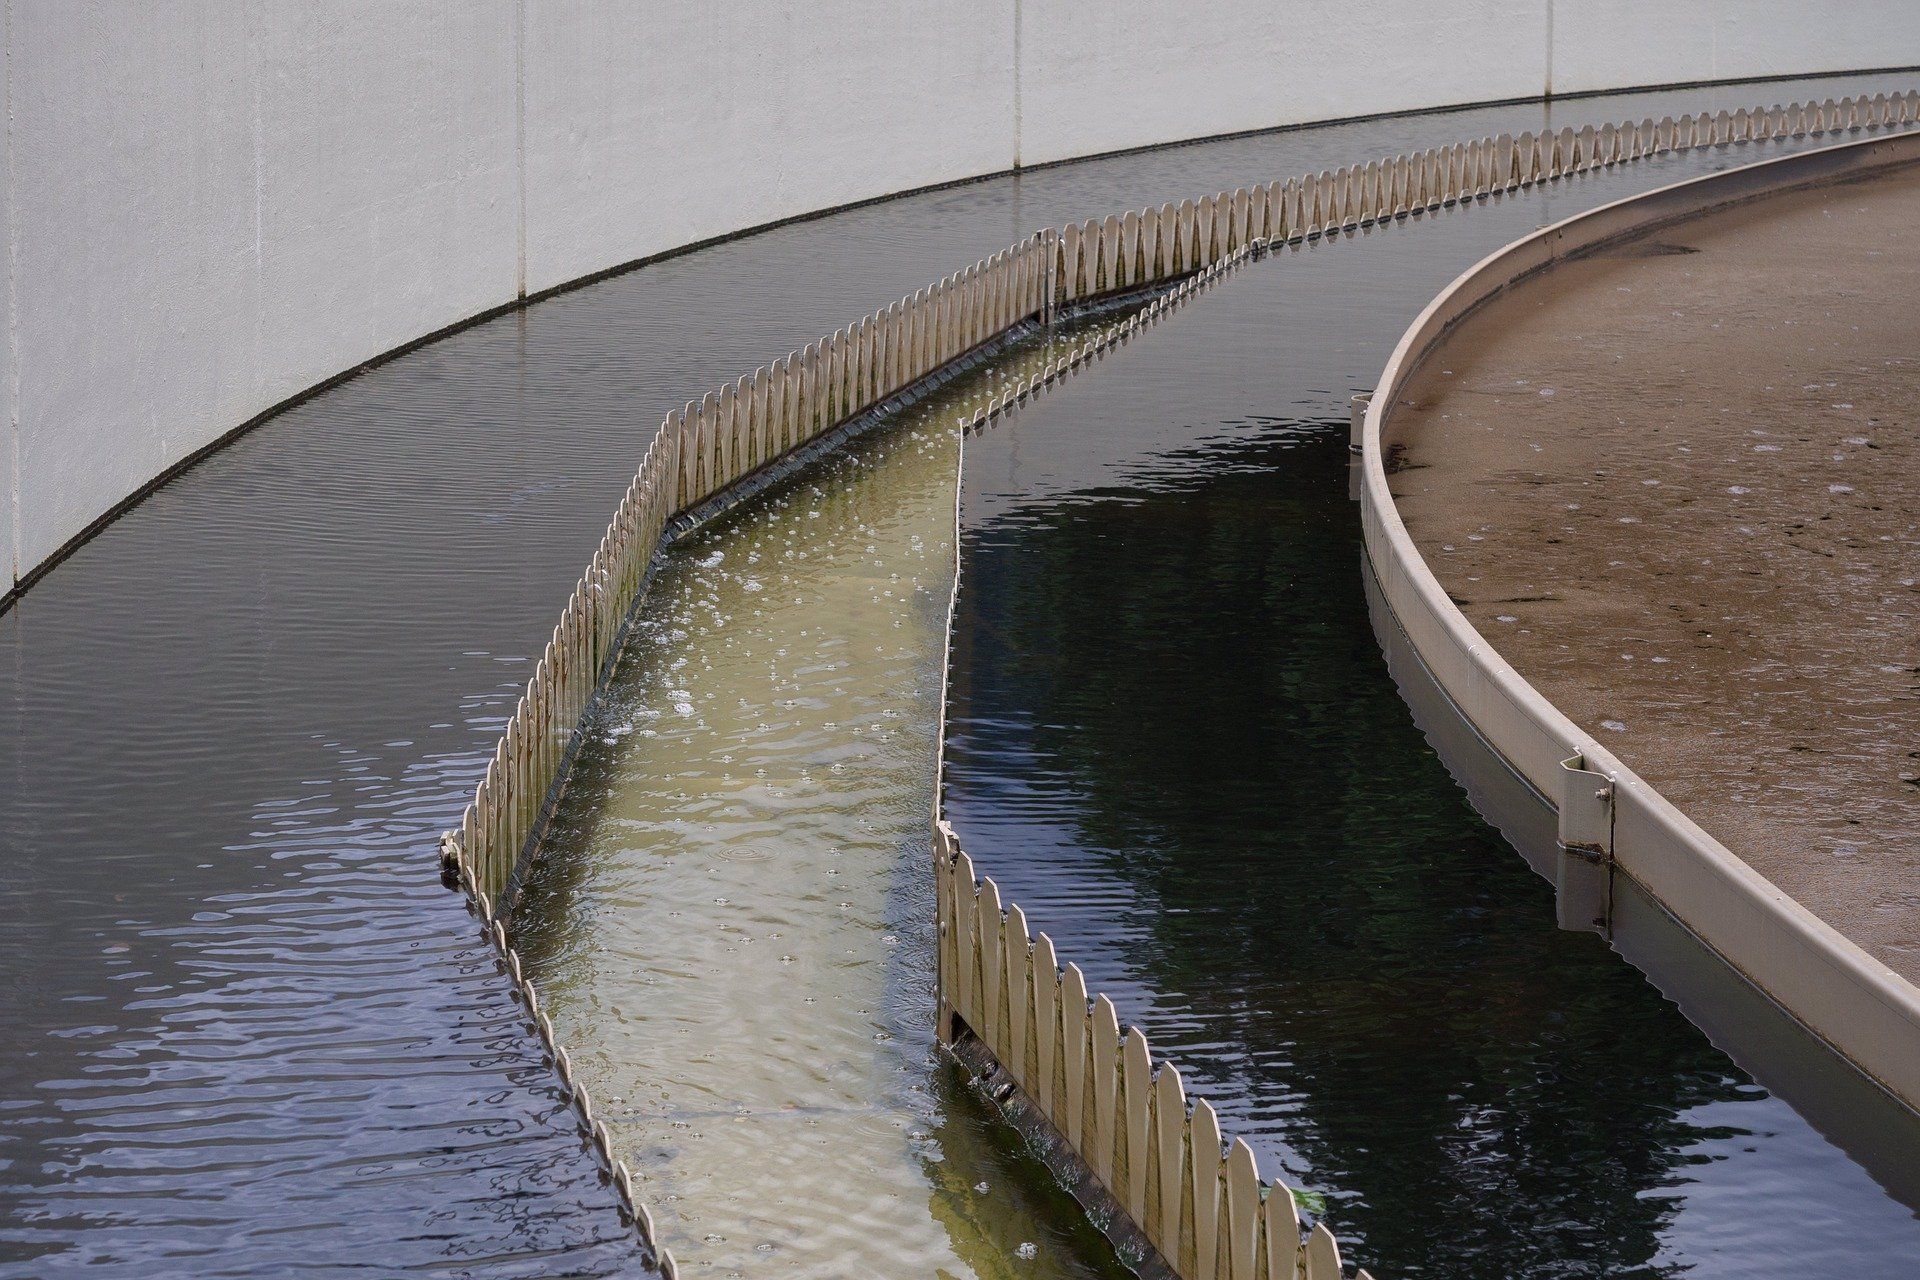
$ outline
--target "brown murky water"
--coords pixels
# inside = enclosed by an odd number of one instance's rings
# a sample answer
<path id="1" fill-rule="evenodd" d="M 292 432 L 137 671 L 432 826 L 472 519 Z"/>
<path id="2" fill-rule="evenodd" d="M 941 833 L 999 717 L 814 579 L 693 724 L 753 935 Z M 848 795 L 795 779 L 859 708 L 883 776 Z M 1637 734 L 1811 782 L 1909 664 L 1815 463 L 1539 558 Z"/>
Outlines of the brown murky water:
<path id="1" fill-rule="evenodd" d="M 1558 268 L 1490 305 L 1434 354 L 1387 425 L 1394 490 L 1409 529 L 1446 588 L 1478 629 L 1544 694 L 1767 877 L 1910 979 L 1920 979 L 1920 439 L 1912 412 L 1920 390 L 1920 169 L 1781 197 L 1689 222 Z"/>
<path id="2" fill-rule="evenodd" d="M 635 1171 L 639 1192 L 678 1258 L 728 1274 L 1096 1277 L 1124 1274 L 1072 1204 L 991 1121 L 933 1049 L 927 841 L 954 537 L 961 421 L 990 389 L 1044 361 L 1056 339 L 1036 339 L 914 409 L 903 420 L 676 547 L 643 609 L 640 637 L 616 677 L 523 915 L 522 943 L 561 1035 Z"/>

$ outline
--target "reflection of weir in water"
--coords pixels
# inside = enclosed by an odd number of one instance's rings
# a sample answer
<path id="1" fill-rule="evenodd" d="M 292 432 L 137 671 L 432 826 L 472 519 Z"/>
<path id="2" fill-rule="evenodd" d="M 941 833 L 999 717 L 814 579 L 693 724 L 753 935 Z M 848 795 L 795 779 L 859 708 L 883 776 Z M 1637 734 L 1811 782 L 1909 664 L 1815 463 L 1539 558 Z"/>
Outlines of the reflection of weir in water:
<path id="1" fill-rule="evenodd" d="M 636 1190 L 681 1263 L 808 1274 L 1101 1275 L 1116 1264 L 1073 1205 L 1032 1170 L 933 1058 L 927 815 L 931 804 L 938 691 L 950 586 L 960 418 L 1002 381 L 1033 369 L 1077 334 L 1036 337 L 909 410 L 902 420 L 745 505 L 672 549 L 642 609 L 636 636 L 603 702 L 519 915 L 515 933 L 563 1042 L 635 1172 Z"/>
<path id="2" fill-rule="evenodd" d="M 1051 398 L 1010 417 L 969 444 L 948 751 L 948 811 L 974 860 L 1149 1037 L 1279 1173 L 1325 1195 L 1344 1250 L 1381 1276 L 1794 1276 L 1829 1270 L 1896 1275 L 1920 1253 L 1920 1222 L 1808 1122 L 1751 1080 L 1594 936 L 1556 932 L 1550 893 L 1469 808 L 1412 724 L 1382 665 L 1357 571 L 1360 525 L 1347 497 L 1345 396 L 1371 382 L 1402 329 L 1441 286 L 1485 252 L 1574 209 L 1744 159 L 1737 150 L 1629 166 L 1267 259 Z"/>

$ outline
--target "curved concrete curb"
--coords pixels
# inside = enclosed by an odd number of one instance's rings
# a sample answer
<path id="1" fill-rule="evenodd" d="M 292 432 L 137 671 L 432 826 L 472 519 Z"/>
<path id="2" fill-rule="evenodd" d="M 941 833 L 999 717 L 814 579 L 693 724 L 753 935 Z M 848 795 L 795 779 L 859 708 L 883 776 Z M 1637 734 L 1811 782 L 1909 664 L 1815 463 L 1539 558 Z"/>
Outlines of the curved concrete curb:
<path id="1" fill-rule="evenodd" d="M 1366 550 L 1388 607 L 1439 686 L 1482 738 L 1558 813 L 1561 850 L 1557 880 L 1562 924 L 1607 929 L 1612 876 L 1628 875 L 1707 946 L 1806 1028 L 1908 1107 L 1920 1111 L 1920 991 L 1761 876 L 1566 717 L 1515 671 L 1454 605 L 1415 547 L 1394 505 L 1381 450 L 1382 426 L 1408 378 L 1454 326 L 1508 287 L 1562 260 L 1632 234 L 1765 195 L 1849 178 L 1920 160 L 1920 135 L 1892 135 L 1752 164 L 1622 200 L 1559 222 L 1498 251 L 1466 271 L 1433 300 L 1397 343 L 1360 425 L 1362 510 Z"/>

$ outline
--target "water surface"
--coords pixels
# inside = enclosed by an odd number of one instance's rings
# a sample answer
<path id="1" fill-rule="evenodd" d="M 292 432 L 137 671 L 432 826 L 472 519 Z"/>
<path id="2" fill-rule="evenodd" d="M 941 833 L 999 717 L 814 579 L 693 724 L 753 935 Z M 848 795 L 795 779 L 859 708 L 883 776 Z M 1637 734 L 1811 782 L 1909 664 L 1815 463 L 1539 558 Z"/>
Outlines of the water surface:
<path id="1" fill-rule="evenodd" d="M 946 791 L 950 814 L 973 857 L 1221 1112 L 1224 1131 L 1251 1140 L 1269 1172 L 1324 1195 L 1346 1252 L 1381 1277 L 1794 1277 L 1817 1272 L 1904 1275 L 1920 1255 L 1920 1222 L 1839 1149 L 1732 1062 L 1595 936 L 1556 931 L 1551 892 L 1477 815 L 1412 723 L 1384 668 L 1363 597 L 1358 512 L 1348 499 L 1347 394 L 1371 385 L 1398 335 L 1441 286 L 1488 251 L 1570 211 L 1750 156 L 1737 148 L 1619 168 L 1258 261 L 1073 383 L 969 441 Z"/>
<path id="2" fill-rule="evenodd" d="M 104 1266 L 151 1276 L 448 1272 L 491 1276 L 623 1273 L 639 1258 L 457 898 L 437 887 L 434 842 L 468 797 L 513 699 L 662 414 L 1043 225 L 1543 121 L 1536 105 L 1365 122 L 1113 158 L 954 188 L 783 228 L 635 271 L 436 342 L 282 414 L 134 507 L 0 616 L 0 939 L 10 970 L 0 989 L 0 1274 L 44 1277 Z M 1555 120 L 1579 120 L 1887 87 L 1859 78 L 1558 104 Z"/>

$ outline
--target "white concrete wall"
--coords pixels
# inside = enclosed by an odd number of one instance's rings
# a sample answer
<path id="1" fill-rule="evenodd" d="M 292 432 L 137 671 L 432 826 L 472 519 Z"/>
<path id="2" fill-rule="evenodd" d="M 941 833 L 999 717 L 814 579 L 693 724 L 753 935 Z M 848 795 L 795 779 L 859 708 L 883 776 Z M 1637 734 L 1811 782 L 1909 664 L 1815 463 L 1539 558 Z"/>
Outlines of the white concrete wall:
<path id="1" fill-rule="evenodd" d="M 29 0 L 11 6 L 8 55 L 11 358 L 17 455 L 14 574 L 25 572 L 146 480 L 257 413 L 365 359 L 515 296 L 518 225 L 514 0 L 380 0 L 379 4 L 265 5 L 237 0 L 131 6 L 107 0 Z"/>
<path id="2" fill-rule="evenodd" d="M 1163 0 L 1021 0 L 1021 163 L 1036 164 L 1111 150 L 1309 121 L 1538 95 L 1543 91 L 1547 37 L 1546 0 L 1354 0 L 1332 7 L 1276 5 L 1269 0 L 1219 0 L 1186 6 Z"/>
<path id="3" fill-rule="evenodd" d="M 735 0 L 727 4 L 598 0 L 169 0 L 6 0 L 3 236 L 9 340 L 0 356 L 0 406 L 8 429 L 0 469 L 0 586 L 19 579 L 156 474 L 274 405 L 387 350 L 522 296 L 647 255 L 792 215 L 941 181 L 1127 147 L 1328 118 L 1541 93 L 1687 80 L 1920 63 L 1920 3 L 1874 0 L 1824 7 L 1770 0 L 1678 6 L 1660 0 L 1461 0 L 1355 0 L 1335 10 L 1167 0 Z"/>
<path id="4" fill-rule="evenodd" d="M 904 4 L 897 0 L 818 0 L 814 3 L 611 4 L 604 0 L 562 0 L 529 10 L 526 67 L 528 290 L 537 292 L 621 262 L 821 208 L 1010 167 L 1013 120 L 1012 0 L 981 0 L 974 4 Z"/>
<path id="5" fill-rule="evenodd" d="M 1629 85 L 1799 75 L 1878 67 L 1912 66 L 1920 59 L 1920 1 L 1838 0 L 1822 4 L 1799 0 L 1619 0 L 1559 0 L 1553 6 L 1552 90 L 1556 93 L 1588 92 Z"/>

